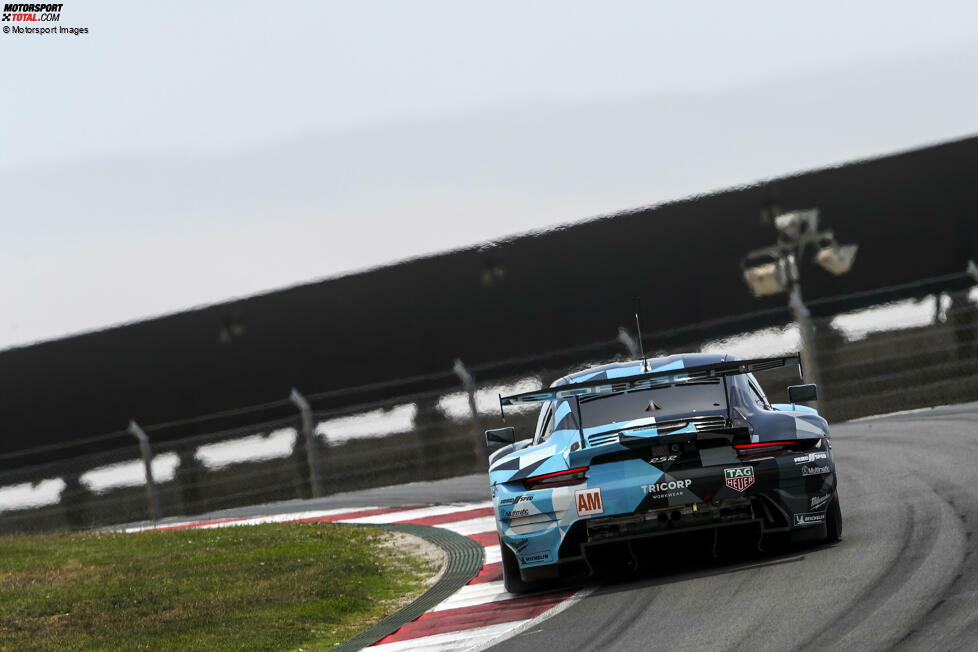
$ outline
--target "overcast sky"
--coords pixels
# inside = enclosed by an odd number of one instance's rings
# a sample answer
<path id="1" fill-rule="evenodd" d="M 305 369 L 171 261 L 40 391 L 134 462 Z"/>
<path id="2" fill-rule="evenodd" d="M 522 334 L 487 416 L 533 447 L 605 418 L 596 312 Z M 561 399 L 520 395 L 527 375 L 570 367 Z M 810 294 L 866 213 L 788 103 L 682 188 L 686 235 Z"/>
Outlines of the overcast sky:
<path id="1" fill-rule="evenodd" d="M 85 36 L 0 34 L 3 79 L 0 88 L 0 223 L 3 227 L 0 272 L 0 347 L 57 337 L 603 214 L 978 133 L 978 4 L 966 2 L 765 3 L 381 2 L 232 2 L 102 3 L 65 1 L 60 26 L 88 27 Z"/>

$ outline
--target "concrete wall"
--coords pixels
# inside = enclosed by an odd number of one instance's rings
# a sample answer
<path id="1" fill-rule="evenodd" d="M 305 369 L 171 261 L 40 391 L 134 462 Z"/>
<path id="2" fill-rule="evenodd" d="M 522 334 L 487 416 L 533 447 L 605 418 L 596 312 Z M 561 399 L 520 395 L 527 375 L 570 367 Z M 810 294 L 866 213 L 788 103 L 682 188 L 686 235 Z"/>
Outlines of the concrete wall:
<path id="1" fill-rule="evenodd" d="M 674 329 L 709 320 L 722 321 L 695 331 L 705 337 L 786 320 L 782 296 L 759 301 L 751 298 L 738 273 L 738 261 L 747 250 L 773 242 L 773 229 L 758 219 L 762 208 L 775 204 L 785 210 L 818 206 L 841 242 L 859 242 L 860 254 L 852 274 L 836 278 L 815 267 L 803 269 L 806 297 L 817 299 L 963 270 L 967 260 L 978 255 L 978 193 L 974 192 L 978 162 L 978 137 L 916 151 L 771 181 L 764 184 L 576 224 L 560 230 L 508 240 L 490 248 L 459 251 L 121 327 L 0 353 L 0 454 L 121 430 L 132 417 L 149 424 L 284 398 L 293 386 L 308 394 L 426 374 L 422 380 L 351 396 L 326 397 L 314 406 L 319 409 L 411 391 L 458 387 L 450 370 L 454 357 L 462 358 L 483 381 L 536 367 L 534 356 L 550 353 L 553 366 L 581 357 L 580 347 L 591 345 L 586 355 L 599 357 L 617 352 L 616 327 L 630 326 L 633 297 L 642 296 L 646 331 L 655 334 L 656 345 L 667 346 Z M 72 455 L 104 446 L 95 442 L 79 448 L 48 450 L 41 456 Z M 765 309 L 769 312 L 735 323 L 729 317 Z M 177 438 L 187 434 L 173 428 L 163 436 Z"/>

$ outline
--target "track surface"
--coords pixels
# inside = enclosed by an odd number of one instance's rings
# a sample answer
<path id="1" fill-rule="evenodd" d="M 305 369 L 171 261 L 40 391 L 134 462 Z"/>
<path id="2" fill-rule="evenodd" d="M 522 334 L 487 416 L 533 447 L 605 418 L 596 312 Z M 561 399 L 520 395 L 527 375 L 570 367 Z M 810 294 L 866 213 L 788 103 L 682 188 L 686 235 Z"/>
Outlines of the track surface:
<path id="1" fill-rule="evenodd" d="M 833 449 L 839 472 L 840 496 L 844 519 L 844 540 L 839 544 L 818 546 L 727 565 L 705 562 L 698 567 L 670 570 L 666 560 L 658 571 L 629 581 L 603 584 L 589 597 L 543 623 L 491 649 L 496 650 L 637 650 L 641 649 L 862 650 L 978 649 L 978 560 L 974 531 L 978 524 L 978 404 L 968 404 L 834 425 Z"/>
<path id="2" fill-rule="evenodd" d="M 655 572 L 629 580 L 592 585 L 594 593 L 561 613 L 492 648 L 498 650 L 572 649 L 577 650 L 849 649 L 858 650 L 978 650 L 978 539 L 973 532 L 978 525 L 978 402 L 833 425 L 833 449 L 838 467 L 844 526 L 844 541 L 726 564 L 707 561 L 670 569 L 668 559 Z M 215 513 L 209 517 L 229 517 L 371 505 L 405 505 L 487 500 L 485 476 L 468 476 L 435 482 L 404 485 L 307 501 L 293 501 Z"/>

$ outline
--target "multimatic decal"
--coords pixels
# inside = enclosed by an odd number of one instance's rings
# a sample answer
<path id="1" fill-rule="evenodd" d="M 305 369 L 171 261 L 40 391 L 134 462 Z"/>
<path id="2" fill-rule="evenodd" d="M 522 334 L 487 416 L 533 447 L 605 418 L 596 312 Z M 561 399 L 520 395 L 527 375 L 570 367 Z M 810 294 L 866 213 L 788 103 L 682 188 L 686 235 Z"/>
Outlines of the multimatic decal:
<path id="1" fill-rule="evenodd" d="M 831 469 L 828 465 L 823 466 L 813 465 L 802 466 L 802 476 L 808 476 L 824 474 L 830 473 Z"/>
<path id="2" fill-rule="evenodd" d="M 825 520 L 826 515 L 823 511 L 818 513 L 803 513 L 795 514 L 794 517 L 795 526 L 804 526 L 817 525 L 823 523 Z"/>
<path id="3" fill-rule="evenodd" d="M 724 468 L 726 486 L 741 493 L 754 484 L 755 479 L 753 466 L 743 466 L 745 467 Z"/>

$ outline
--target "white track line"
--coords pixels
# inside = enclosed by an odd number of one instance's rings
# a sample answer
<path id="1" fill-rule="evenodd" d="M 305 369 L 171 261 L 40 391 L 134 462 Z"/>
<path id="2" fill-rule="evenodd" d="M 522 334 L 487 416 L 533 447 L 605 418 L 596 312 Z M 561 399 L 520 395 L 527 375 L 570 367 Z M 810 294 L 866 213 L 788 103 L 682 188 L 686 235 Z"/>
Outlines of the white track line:
<path id="1" fill-rule="evenodd" d="M 879 419 L 888 417 L 926 412 L 941 408 L 951 407 L 951 403 L 950 404 L 942 405 L 904 410 L 872 415 L 851 419 L 844 423 L 855 423 Z"/>
<path id="2" fill-rule="evenodd" d="M 497 530 L 494 516 L 487 516 L 468 520 L 451 523 L 444 523 L 437 526 L 454 532 L 463 536 L 478 534 Z"/>
<path id="3" fill-rule="evenodd" d="M 463 586 L 455 593 L 441 602 L 428 612 L 434 612 L 465 607 L 469 607 L 488 603 L 509 600 L 519 596 L 506 592 L 502 581 L 495 581 Z"/>
<path id="4" fill-rule="evenodd" d="M 441 505 L 397 512 L 362 517 L 341 521 L 346 523 L 365 524 L 386 524 L 437 516 L 475 509 L 492 507 L 491 501 L 486 503 Z"/>
<path id="5" fill-rule="evenodd" d="M 484 564 L 486 565 L 494 563 L 501 563 L 501 550 L 499 545 L 485 546 L 485 553 Z"/>
<path id="6" fill-rule="evenodd" d="M 384 508 L 371 506 L 367 507 L 343 508 L 298 512 L 242 518 L 236 517 L 229 517 L 209 519 L 196 519 L 124 528 L 124 532 L 131 533 L 159 529 L 169 529 L 183 527 L 204 521 L 212 520 L 216 522 L 198 526 L 194 529 L 210 529 L 235 526 L 286 522 L 327 517 Z M 407 510 L 385 512 L 381 514 L 344 520 L 338 522 L 361 524 L 385 524 L 455 513 L 453 512 L 492 507 L 492 502 L 471 504 L 451 504 Z"/>
<path id="7" fill-rule="evenodd" d="M 371 652 L 400 652 L 405 651 L 436 652 L 449 651 L 454 652 L 473 645 L 481 645 L 488 641 L 498 638 L 508 630 L 529 621 L 513 621 L 479 628 L 456 631 L 372 646 L 368 648 Z"/>

